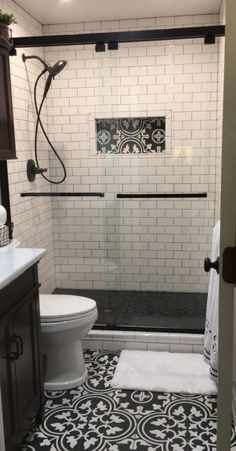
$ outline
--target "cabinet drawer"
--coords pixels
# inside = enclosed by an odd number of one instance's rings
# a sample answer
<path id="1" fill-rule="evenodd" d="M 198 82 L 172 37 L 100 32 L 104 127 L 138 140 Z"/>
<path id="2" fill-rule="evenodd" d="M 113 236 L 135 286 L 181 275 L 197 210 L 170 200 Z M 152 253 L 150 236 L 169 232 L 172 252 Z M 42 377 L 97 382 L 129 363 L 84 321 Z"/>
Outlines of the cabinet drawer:
<path id="1" fill-rule="evenodd" d="M 27 270 L 12 282 L 0 291 L 0 321 L 18 304 L 20 299 L 22 300 L 38 286 L 37 271 L 37 266 L 35 265 Z"/>

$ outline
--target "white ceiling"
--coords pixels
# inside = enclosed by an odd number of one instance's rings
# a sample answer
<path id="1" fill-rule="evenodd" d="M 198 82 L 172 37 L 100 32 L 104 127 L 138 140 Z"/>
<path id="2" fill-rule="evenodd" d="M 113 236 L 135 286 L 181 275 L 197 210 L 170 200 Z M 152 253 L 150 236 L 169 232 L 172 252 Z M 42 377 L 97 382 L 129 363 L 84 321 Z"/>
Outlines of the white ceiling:
<path id="1" fill-rule="evenodd" d="M 65 23 L 89 21 L 126 19 L 171 16 L 180 15 L 218 13 L 222 0 L 15 0 L 16 3 L 29 13 L 42 24 L 48 24 Z"/>

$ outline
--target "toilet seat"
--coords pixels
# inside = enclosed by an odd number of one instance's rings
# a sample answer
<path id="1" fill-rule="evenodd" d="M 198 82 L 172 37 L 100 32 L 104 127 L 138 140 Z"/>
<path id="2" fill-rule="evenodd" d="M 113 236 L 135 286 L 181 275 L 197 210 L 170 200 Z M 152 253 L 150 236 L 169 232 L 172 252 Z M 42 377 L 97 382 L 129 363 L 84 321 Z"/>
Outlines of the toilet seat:
<path id="1" fill-rule="evenodd" d="M 43 294 L 39 296 L 40 310 L 40 314 L 41 322 L 46 323 L 50 323 L 73 320 L 87 316 L 93 313 L 96 309 L 96 302 L 92 299 L 80 296 L 67 295 L 53 294 Z"/>

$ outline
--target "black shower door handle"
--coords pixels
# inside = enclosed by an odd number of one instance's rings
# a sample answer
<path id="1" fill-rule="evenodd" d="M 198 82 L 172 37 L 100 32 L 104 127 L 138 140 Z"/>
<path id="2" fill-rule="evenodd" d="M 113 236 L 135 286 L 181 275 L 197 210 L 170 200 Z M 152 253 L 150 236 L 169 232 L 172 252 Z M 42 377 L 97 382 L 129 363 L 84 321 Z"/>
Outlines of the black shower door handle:
<path id="1" fill-rule="evenodd" d="M 209 257 L 205 258 L 204 263 L 204 270 L 207 272 L 211 271 L 209 270 L 211 269 L 215 269 L 218 275 L 219 273 L 219 257 L 217 257 L 217 259 L 213 262 L 208 258 Z"/>

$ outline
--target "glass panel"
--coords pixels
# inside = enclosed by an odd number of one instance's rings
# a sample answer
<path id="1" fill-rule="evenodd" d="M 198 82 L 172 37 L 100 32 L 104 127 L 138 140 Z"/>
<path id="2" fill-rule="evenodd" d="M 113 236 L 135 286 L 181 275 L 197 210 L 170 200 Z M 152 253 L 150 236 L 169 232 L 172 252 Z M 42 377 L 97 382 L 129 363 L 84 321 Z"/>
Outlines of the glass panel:
<path id="1" fill-rule="evenodd" d="M 68 170 L 68 178 L 63 188 L 69 191 L 104 192 L 105 198 L 88 198 L 72 200 L 54 200 L 54 211 L 57 283 L 58 288 L 92 297 L 98 302 L 99 317 L 96 326 L 110 328 L 201 332 L 204 328 L 208 277 L 203 270 L 203 259 L 209 255 L 213 225 L 219 214 L 216 203 L 217 93 L 217 74 L 218 42 L 214 45 L 204 45 L 203 40 L 172 41 L 120 44 L 118 50 L 95 53 L 94 46 L 49 50 L 47 56 L 50 63 L 58 59 L 68 59 L 68 66 L 54 82 L 48 107 L 49 113 L 54 113 L 50 124 Z M 147 194 L 146 198 L 117 198 L 117 194 Z M 167 198 L 149 198 L 148 194 L 168 194 Z M 181 194 L 195 194 L 196 198 L 182 198 Z M 172 194 L 180 194 L 180 198 L 171 198 Z M 53 161 L 51 169 L 58 170 Z M 207 197 L 196 197 L 204 192 Z"/>

